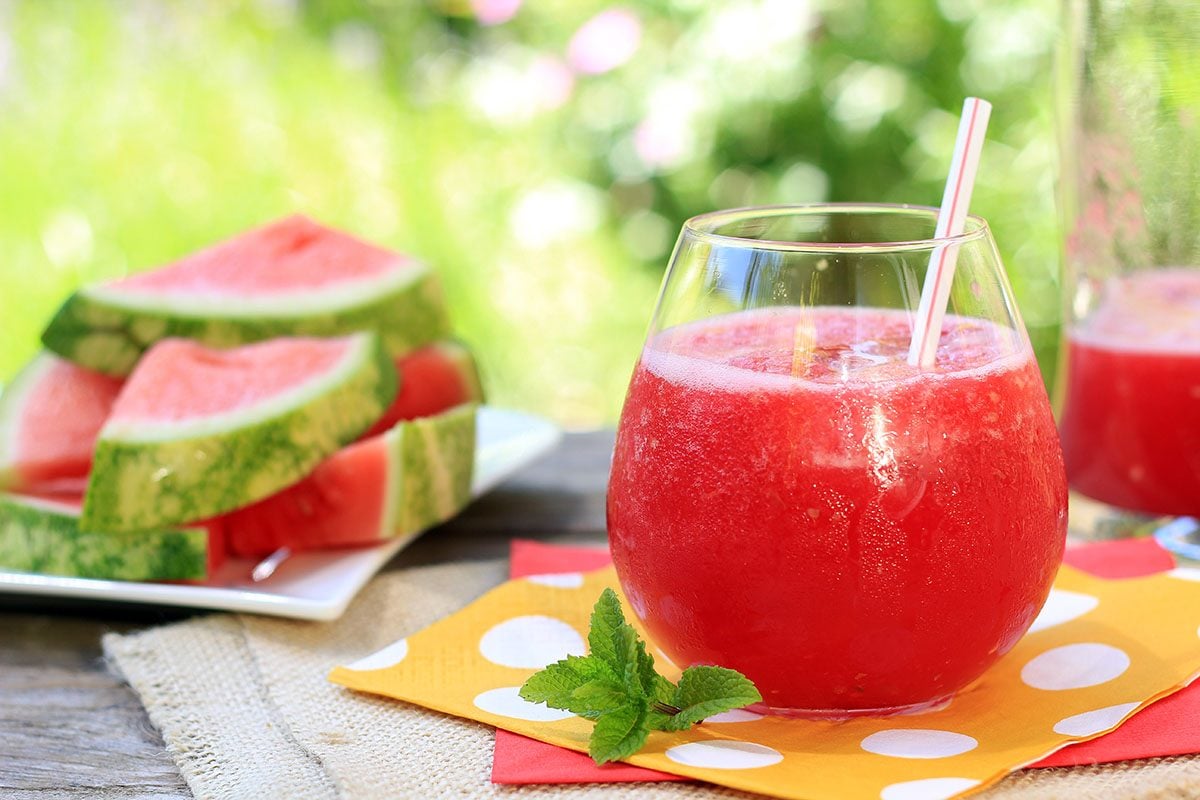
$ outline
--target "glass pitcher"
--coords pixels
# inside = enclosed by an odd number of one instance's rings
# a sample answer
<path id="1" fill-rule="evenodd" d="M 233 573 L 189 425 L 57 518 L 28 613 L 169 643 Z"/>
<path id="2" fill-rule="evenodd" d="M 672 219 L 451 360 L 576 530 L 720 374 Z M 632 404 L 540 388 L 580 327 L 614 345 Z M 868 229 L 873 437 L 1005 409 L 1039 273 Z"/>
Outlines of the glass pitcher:
<path id="1" fill-rule="evenodd" d="M 1187 0 L 1067 0 L 1060 132 L 1066 269 L 1063 364 L 1058 390 L 1060 430 L 1071 487 L 1078 493 L 1109 506 L 1146 515 L 1200 516 L 1200 4 Z"/>

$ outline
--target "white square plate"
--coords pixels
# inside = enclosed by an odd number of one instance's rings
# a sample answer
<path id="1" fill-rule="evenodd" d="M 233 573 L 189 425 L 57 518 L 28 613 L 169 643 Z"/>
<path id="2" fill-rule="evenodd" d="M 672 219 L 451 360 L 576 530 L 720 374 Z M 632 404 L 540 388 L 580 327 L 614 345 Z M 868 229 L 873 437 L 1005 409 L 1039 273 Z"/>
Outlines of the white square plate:
<path id="1" fill-rule="evenodd" d="M 247 612 L 315 620 L 332 620 L 340 616 L 360 589 L 414 536 L 375 547 L 298 553 L 286 559 L 268 579 L 255 583 L 248 577 L 255 562 L 239 559 L 230 559 L 209 584 L 199 585 L 123 582 L 0 571 L 0 593 L 114 601 L 142 604 Z M 477 498 L 520 469 L 553 448 L 561 438 L 561 431 L 547 420 L 520 412 L 483 407 L 477 417 L 477 444 L 472 495 Z"/>

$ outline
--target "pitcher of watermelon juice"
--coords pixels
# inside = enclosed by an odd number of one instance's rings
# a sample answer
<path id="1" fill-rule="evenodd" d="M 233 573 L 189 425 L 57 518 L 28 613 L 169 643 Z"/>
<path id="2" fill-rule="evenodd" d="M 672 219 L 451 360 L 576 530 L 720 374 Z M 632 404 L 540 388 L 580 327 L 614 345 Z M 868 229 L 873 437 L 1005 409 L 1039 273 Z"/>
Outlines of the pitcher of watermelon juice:
<path id="1" fill-rule="evenodd" d="M 1113 506 L 1154 515 L 1200 515 L 1200 79 L 1200 6 L 1188 0 L 1147 0 L 1070 6 L 1065 77 L 1068 102 L 1063 115 L 1063 196 L 1067 237 L 1065 381 L 1060 384 L 1060 426 L 1071 486 L 1082 494 Z"/>
<path id="2" fill-rule="evenodd" d="M 1047 396 L 988 228 L 982 218 L 969 218 L 964 235 L 933 241 L 937 210 L 911 207 L 826 205 L 749 209 L 711 213 L 688 221 L 678 241 L 621 416 L 608 496 L 608 532 L 618 576 L 631 606 L 658 646 L 676 665 L 715 664 L 739 670 L 756 682 L 771 712 L 809 716 L 888 714 L 934 706 L 974 680 L 1022 637 L 1045 601 L 1064 549 L 1067 495 L 1062 457 Z M 923 370 L 906 361 L 924 272 L 937 247 L 956 247 L 958 267 L 933 369 Z"/>

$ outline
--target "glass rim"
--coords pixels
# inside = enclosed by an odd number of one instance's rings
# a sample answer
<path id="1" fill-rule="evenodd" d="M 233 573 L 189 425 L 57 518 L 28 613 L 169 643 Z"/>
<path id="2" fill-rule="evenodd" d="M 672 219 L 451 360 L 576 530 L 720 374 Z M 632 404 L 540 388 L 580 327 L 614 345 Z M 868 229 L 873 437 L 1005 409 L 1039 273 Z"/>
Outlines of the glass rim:
<path id="1" fill-rule="evenodd" d="M 938 208 L 920 205 L 875 203 L 813 203 L 751 206 L 707 212 L 687 219 L 682 226 L 684 234 L 714 244 L 754 249 L 805 252 L 871 253 L 933 250 L 941 246 L 960 245 L 983 239 L 990 234 L 987 221 L 977 215 L 967 215 L 968 230 L 959 235 L 887 242 L 811 242 L 759 239 L 715 232 L 717 227 L 740 220 L 760 218 L 765 219 L 793 216 L 809 216 L 823 213 L 846 216 L 858 214 L 909 216 L 936 219 L 940 212 Z"/>

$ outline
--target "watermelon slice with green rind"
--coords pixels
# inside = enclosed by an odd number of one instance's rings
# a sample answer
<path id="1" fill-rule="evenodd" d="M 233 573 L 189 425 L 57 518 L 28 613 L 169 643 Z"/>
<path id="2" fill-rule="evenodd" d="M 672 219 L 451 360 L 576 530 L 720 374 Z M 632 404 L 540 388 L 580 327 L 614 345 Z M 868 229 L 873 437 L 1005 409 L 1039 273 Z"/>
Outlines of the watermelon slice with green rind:
<path id="1" fill-rule="evenodd" d="M 210 530 L 200 526 L 125 534 L 96 533 L 79 527 L 79 505 L 0 492 L 0 570 L 85 578 L 131 581 L 184 580 L 203 580 L 214 566 L 218 553 L 210 551 Z"/>
<path id="2" fill-rule="evenodd" d="M 368 429 L 382 414 L 396 394 L 396 370 L 373 332 L 333 339 L 283 338 L 227 350 L 214 350 L 187 340 L 167 339 L 148 351 L 125 384 L 98 438 L 80 523 L 88 530 L 120 532 L 150 530 L 211 517 L 262 499 L 303 478 L 324 459 Z"/>
<path id="3" fill-rule="evenodd" d="M 0 395 L 0 490 L 23 491 L 46 483 L 87 477 L 95 441 L 122 386 L 119 380 L 75 365 L 49 353 L 40 353 L 19 372 Z"/>
<path id="4" fill-rule="evenodd" d="M 454 515 L 469 502 L 475 447 L 476 404 L 466 404 L 440 414 L 397 424 L 385 433 L 350 445 L 325 461 L 304 480 L 267 499 L 221 518 L 231 552 L 248 557 L 263 557 L 284 546 L 298 551 L 374 544 L 398 538 L 410 538 L 421 531 Z"/>
<path id="5" fill-rule="evenodd" d="M 292 216 L 247 232 L 158 269 L 79 289 L 65 302 L 42 335 L 45 346 L 79 365 L 112 375 L 128 375 L 143 351 L 159 340 L 172 337 L 189 338 L 214 347 L 231 347 L 283 336 L 338 336 L 365 330 L 378 332 L 388 353 L 395 356 L 448 335 L 449 327 L 440 282 L 426 265 L 299 216 Z"/>

